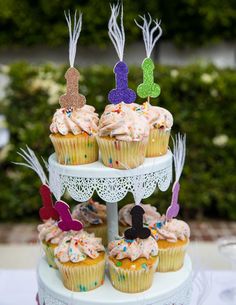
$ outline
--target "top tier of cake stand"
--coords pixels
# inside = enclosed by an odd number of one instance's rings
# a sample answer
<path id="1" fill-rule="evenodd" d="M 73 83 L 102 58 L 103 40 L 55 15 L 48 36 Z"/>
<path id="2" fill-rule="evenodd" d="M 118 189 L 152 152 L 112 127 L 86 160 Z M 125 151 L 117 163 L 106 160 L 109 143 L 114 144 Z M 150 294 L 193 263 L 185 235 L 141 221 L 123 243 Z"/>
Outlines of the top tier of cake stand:
<path id="1" fill-rule="evenodd" d="M 104 166 L 100 160 L 91 164 L 81 165 L 61 165 L 56 160 L 56 155 L 52 154 L 49 159 L 50 175 L 51 171 L 55 171 L 59 174 L 61 183 L 61 196 L 67 190 L 72 198 L 77 201 L 83 202 L 91 198 L 95 190 L 100 198 L 110 203 L 114 203 L 120 201 L 126 196 L 127 192 L 134 192 L 136 183 L 135 182 L 142 179 L 145 191 L 142 198 L 147 198 L 154 192 L 157 186 L 162 191 L 168 190 L 172 177 L 172 154 L 170 150 L 163 156 L 152 158 L 146 158 L 144 163 L 140 166 L 138 168 L 126 170 L 120 170 Z"/>

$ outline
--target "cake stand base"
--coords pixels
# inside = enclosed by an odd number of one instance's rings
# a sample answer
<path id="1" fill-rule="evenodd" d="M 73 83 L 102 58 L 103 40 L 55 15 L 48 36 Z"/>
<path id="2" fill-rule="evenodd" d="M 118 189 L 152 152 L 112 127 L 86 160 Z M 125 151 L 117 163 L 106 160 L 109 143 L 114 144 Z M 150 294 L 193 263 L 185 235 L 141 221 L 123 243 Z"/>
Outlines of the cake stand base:
<path id="1" fill-rule="evenodd" d="M 64 287 L 60 278 L 59 271 L 49 267 L 44 258 L 41 259 L 39 263 L 37 272 L 38 282 L 38 295 L 39 305 L 121 305 L 119 304 L 132 305 L 190 305 L 192 282 L 192 266 L 190 258 L 186 256 L 184 265 L 178 272 L 160 273 L 156 273 L 152 287 L 145 292 L 132 294 L 123 293 L 113 288 L 107 274 L 103 285 L 97 289 L 87 292 L 74 292 L 70 291 Z"/>

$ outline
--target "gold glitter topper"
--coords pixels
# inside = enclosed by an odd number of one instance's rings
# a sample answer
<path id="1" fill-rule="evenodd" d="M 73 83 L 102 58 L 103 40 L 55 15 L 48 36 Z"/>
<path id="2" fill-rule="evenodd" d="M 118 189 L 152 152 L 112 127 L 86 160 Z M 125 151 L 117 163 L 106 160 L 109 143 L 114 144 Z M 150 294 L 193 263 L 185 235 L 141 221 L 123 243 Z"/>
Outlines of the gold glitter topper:
<path id="1" fill-rule="evenodd" d="M 78 70 L 74 68 L 74 64 L 76 53 L 77 42 L 80 35 L 82 24 L 82 16 L 81 12 L 77 21 L 76 14 L 75 10 L 74 19 L 74 25 L 72 31 L 72 23 L 70 13 L 69 11 L 67 16 L 65 12 L 65 16 L 69 31 L 69 56 L 70 68 L 66 71 L 65 75 L 66 83 L 66 93 L 59 98 L 59 102 L 62 108 L 69 108 L 73 107 L 76 108 L 80 108 L 84 106 L 86 102 L 86 97 L 79 93 L 79 84 L 80 74 Z"/>
<path id="2" fill-rule="evenodd" d="M 86 97 L 79 93 L 79 81 L 80 75 L 79 71 L 75 68 L 71 67 L 66 71 L 65 75 L 66 83 L 66 94 L 64 94 L 60 97 L 59 102 L 61 106 L 61 107 L 66 108 L 74 107 L 75 108 L 80 108 L 84 106 L 86 102 Z"/>

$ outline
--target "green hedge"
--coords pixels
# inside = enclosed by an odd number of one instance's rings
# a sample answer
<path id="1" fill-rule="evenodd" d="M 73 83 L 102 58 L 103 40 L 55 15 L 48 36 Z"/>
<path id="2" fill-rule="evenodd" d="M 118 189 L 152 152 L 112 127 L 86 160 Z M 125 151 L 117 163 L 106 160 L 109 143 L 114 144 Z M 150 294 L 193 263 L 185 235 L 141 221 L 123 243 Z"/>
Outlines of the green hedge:
<path id="1" fill-rule="evenodd" d="M 0 0 L 0 46 L 17 44 L 15 45 L 22 45 L 45 44 L 54 45 L 65 45 L 68 41 L 68 36 L 63 13 L 63 10 L 71 9 L 72 10 L 76 8 L 84 13 L 83 31 L 82 31 L 80 43 L 85 44 L 98 44 L 102 46 L 108 42 L 107 28 L 107 24 L 110 12 L 108 0 L 92 0 L 82 1 L 66 0 L 62 2 L 57 0 L 34 0 L 36 1 L 25 0 L 16 1 L 10 0 Z M 236 35 L 236 0 L 209 0 L 205 1 L 189 0 L 168 1 L 158 0 L 141 0 L 137 1 L 129 0 L 124 1 L 125 15 L 125 27 L 128 40 L 137 40 L 137 38 L 141 38 L 140 31 L 134 24 L 133 19 L 139 15 L 149 12 L 155 17 L 161 18 L 163 22 L 164 34 L 164 39 L 169 39 L 182 46 L 189 44 L 200 45 L 198 44 L 213 42 L 219 40 L 234 40 Z"/>
<path id="2" fill-rule="evenodd" d="M 236 93 L 236 73 L 232 70 L 220 70 L 213 66 L 194 65 L 182 68 L 176 68 L 157 66 L 155 72 L 155 77 L 161 85 L 162 91 L 160 98 L 151 102 L 169 109 L 173 113 L 175 121 L 173 130 L 173 134 L 179 131 L 187 134 L 187 155 L 186 164 L 181 182 L 180 202 L 183 208 L 181 212 L 184 216 L 195 217 L 203 216 L 210 217 L 219 217 L 236 220 L 236 180 L 235 171 L 236 149 L 236 126 L 235 121 L 236 105 L 235 101 Z M 39 67 L 31 66 L 25 63 L 17 63 L 3 69 L 9 69 L 8 74 L 10 81 L 5 97 L 2 102 L 11 135 L 11 143 L 0 154 L 1 161 L 0 186 L 0 219 L 5 220 L 15 219 L 20 220 L 26 217 L 36 216 L 40 201 L 37 191 L 39 180 L 31 171 L 14 165 L 9 162 L 19 160 L 15 152 L 27 144 L 40 155 L 46 159 L 53 151 L 49 138 L 49 125 L 53 114 L 58 105 L 58 97 L 64 90 L 64 77 L 65 67 L 57 68 L 47 65 Z M 82 70 L 81 92 L 87 96 L 87 102 L 95 106 L 98 112 L 102 112 L 107 102 L 107 93 L 114 85 L 114 78 L 111 67 L 96 66 Z M 164 212 L 171 196 L 170 190 L 165 193 L 155 194 L 145 201 L 156 205 Z M 131 67 L 129 75 L 130 86 L 134 89 L 142 80 L 142 70 L 137 67 Z M 132 200 L 131 196 L 126 200 Z"/>

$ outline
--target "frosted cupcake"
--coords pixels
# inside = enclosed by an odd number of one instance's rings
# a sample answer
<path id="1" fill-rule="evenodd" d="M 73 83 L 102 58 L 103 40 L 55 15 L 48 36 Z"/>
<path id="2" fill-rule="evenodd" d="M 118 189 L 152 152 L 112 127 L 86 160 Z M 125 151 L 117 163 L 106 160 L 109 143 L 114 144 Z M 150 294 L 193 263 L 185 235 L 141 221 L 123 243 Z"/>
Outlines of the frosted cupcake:
<path id="1" fill-rule="evenodd" d="M 151 229 L 152 234 L 157 240 L 159 251 L 159 263 L 157 269 L 157 271 L 161 272 L 176 271 L 180 269 L 183 265 L 187 247 L 189 243 L 190 235 L 190 229 L 187 223 L 181 220 L 173 219 L 163 223 L 161 222 L 157 223 L 154 229 Z"/>
<path id="2" fill-rule="evenodd" d="M 107 245 L 107 221 L 106 206 L 90 199 L 88 202 L 80 203 L 76 205 L 72 213 L 72 217 L 82 222 L 84 226 L 84 230 L 88 232 L 89 233 L 94 233 L 96 237 L 101 237 L 104 245 Z"/>
<path id="3" fill-rule="evenodd" d="M 168 149 L 169 140 L 171 129 L 173 125 L 173 117 L 171 113 L 167 110 L 161 107 L 153 106 L 147 102 L 143 104 L 142 109 L 144 115 L 148 121 L 150 128 L 150 132 L 147 150 L 146 157 L 157 157 L 166 154 Z"/>
<path id="4" fill-rule="evenodd" d="M 83 292 L 95 289 L 102 285 L 104 281 L 105 265 L 105 251 L 104 247 L 101 242 L 101 238 L 96 238 L 93 234 L 89 234 L 85 231 L 81 231 L 76 234 L 68 233 L 55 249 L 55 260 L 59 270 L 64 285 L 68 290 L 79 292 Z"/>
<path id="5" fill-rule="evenodd" d="M 39 239 L 44 250 L 46 257 L 49 266 L 57 269 L 57 267 L 54 260 L 54 250 L 57 246 L 60 241 L 64 236 L 64 232 L 62 232 L 60 228 L 58 228 L 57 222 L 54 220 L 50 219 L 45 222 L 45 223 L 38 225 Z"/>
<path id="6" fill-rule="evenodd" d="M 111 242 L 108 247 L 109 253 L 109 258 L 108 258 L 110 277 L 113 287 L 123 292 L 132 293 L 141 292 L 146 290 L 150 288 L 152 284 L 155 271 L 157 267 L 158 261 L 158 246 L 154 238 L 150 236 L 146 239 L 142 239 L 128 240 L 121 238 Z"/>
<path id="7" fill-rule="evenodd" d="M 131 209 L 136 205 L 133 203 L 132 204 L 128 204 L 121 208 L 119 212 L 119 233 L 122 235 L 127 228 L 132 226 L 132 218 L 130 213 Z M 144 209 L 145 213 L 143 216 L 143 222 L 145 226 L 150 226 L 155 223 L 160 219 L 161 215 L 157 212 L 156 207 L 152 206 L 149 204 L 140 204 L 140 206 Z"/>
<path id="8" fill-rule="evenodd" d="M 132 106 L 122 103 L 115 105 L 108 105 L 100 119 L 97 140 L 101 153 L 102 160 L 105 166 L 121 169 L 125 169 L 136 168 L 144 162 L 148 140 L 149 132 L 149 126 L 146 119 L 141 115 L 133 110 Z"/>
<path id="9" fill-rule="evenodd" d="M 82 108 L 64 108 L 58 109 L 54 115 L 50 128 L 51 133 L 50 138 L 54 146 L 57 158 L 57 160 L 60 164 L 73 165 L 77 165 L 90 163 L 94 162 L 98 160 L 98 148 L 95 136 L 98 129 L 98 123 L 99 119 L 94 107 L 85 104 Z"/>

